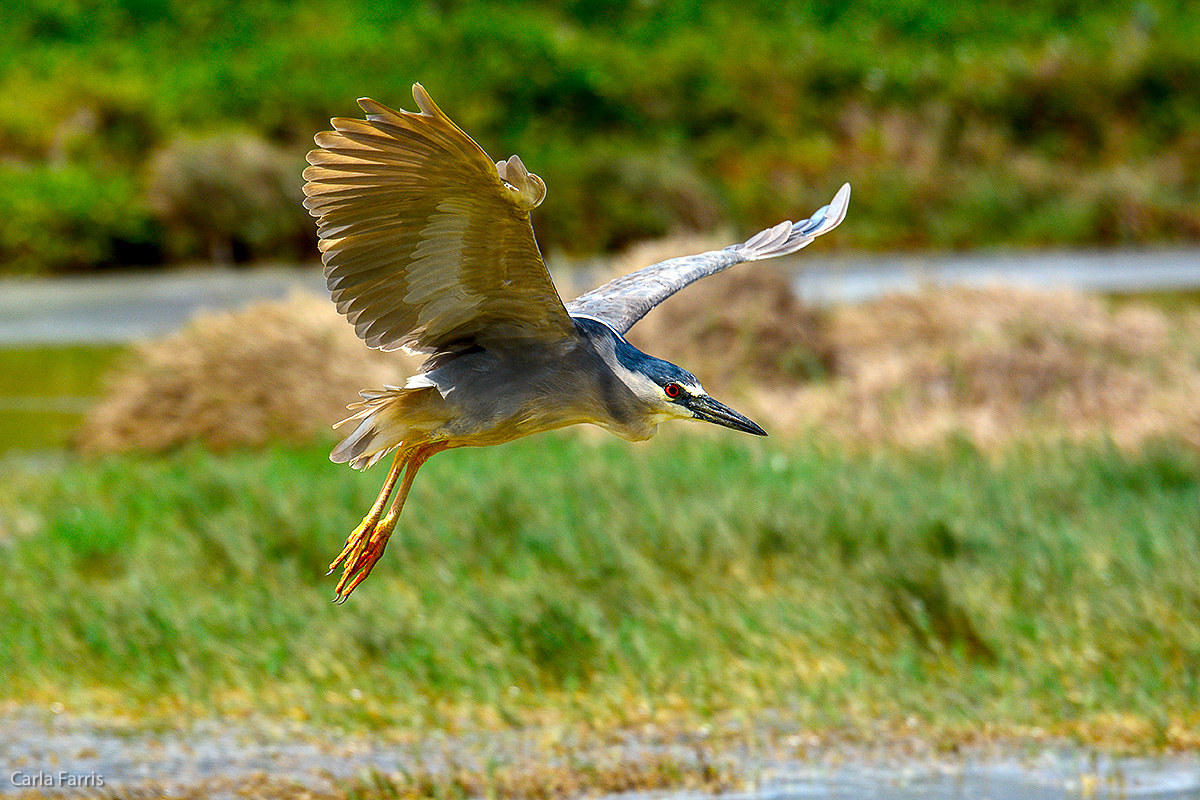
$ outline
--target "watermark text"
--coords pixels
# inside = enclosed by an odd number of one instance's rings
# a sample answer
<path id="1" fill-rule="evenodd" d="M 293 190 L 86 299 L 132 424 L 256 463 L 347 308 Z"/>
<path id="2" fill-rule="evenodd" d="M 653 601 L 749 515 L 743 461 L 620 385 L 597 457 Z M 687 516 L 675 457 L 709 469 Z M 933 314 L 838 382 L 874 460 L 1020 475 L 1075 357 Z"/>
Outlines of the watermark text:
<path id="1" fill-rule="evenodd" d="M 52 772 L 37 770 L 30 771 L 14 771 L 8 776 L 13 787 L 26 788 L 101 788 L 105 785 L 103 776 L 94 772 L 80 773 L 64 771 Z"/>

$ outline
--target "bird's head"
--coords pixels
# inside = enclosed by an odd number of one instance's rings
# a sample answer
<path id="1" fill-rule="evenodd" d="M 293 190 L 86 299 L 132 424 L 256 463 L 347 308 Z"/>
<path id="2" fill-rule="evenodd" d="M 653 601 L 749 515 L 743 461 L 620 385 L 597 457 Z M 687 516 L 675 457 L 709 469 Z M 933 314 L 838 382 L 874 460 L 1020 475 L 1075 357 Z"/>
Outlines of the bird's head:
<path id="1" fill-rule="evenodd" d="M 668 419 L 696 419 L 759 436 L 768 435 L 759 425 L 710 396 L 704 389 L 695 375 L 670 362 L 649 355 L 639 350 L 606 325 L 584 318 L 575 318 L 576 326 L 591 339 L 615 375 L 638 399 L 652 431 L 658 422 Z"/>
<path id="2" fill-rule="evenodd" d="M 661 415 L 667 418 L 694 419 L 712 423 L 743 432 L 761 436 L 768 435 L 761 427 L 751 420 L 711 397 L 693 374 L 667 361 L 648 356 L 639 364 L 638 375 L 647 382 L 637 394 Z"/>

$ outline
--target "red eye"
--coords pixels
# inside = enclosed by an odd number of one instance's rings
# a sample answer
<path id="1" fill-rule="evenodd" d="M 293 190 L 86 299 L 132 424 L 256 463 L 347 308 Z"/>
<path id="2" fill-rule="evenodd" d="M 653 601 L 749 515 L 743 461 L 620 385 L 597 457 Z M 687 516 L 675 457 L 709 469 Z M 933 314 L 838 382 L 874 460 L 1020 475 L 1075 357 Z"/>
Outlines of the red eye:
<path id="1" fill-rule="evenodd" d="M 681 388 L 679 384 L 673 382 L 665 384 L 664 391 L 667 397 L 671 399 L 674 399 L 679 397 L 681 393 Z"/>

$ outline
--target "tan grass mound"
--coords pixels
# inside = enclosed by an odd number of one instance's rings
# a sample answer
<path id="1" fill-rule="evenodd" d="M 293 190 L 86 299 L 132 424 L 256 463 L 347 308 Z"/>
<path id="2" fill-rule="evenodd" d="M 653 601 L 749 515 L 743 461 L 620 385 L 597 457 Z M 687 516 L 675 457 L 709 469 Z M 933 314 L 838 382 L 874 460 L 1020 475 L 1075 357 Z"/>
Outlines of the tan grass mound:
<path id="1" fill-rule="evenodd" d="M 1119 445 L 1132 447 L 1158 436 L 1176 437 L 1200 447 L 1200 311 L 1167 313 L 1146 303 L 1114 304 L 1072 291 L 946 288 L 818 311 L 801 306 L 781 272 L 766 264 L 749 264 L 695 284 L 664 303 L 629 333 L 638 347 L 694 371 L 714 395 L 734 399 L 773 433 L 811 429 L 853 442 L 925 446 L 959 435 L 987 448 L 1017 439 L 1112 437 Z M 399 382 L 419 364 L 414 358 L 368 350 L 324 297 L 298 296 L 287 301 L 259 303 L 237 313 L 204 315 L 176 334 L 138 347 L 111 383 L 108 395 L 89 417 L 76 440 L 83 451 L 164 450 L 195 440 L 215 448 L 312 437 L 327 432 L 359 390 Z M 668 257 L 720 247 L 722 242 L 691 237 L 643 246 L 615 264 L 622 273 Z"/>
<path id="2" fill-rule="evenodd" d="M 1175 437 L 1200 447 L 1200 312 L 1168 313 L 1147 304 L 1131 303 L 1115 307 L 1103 299 L 1076 292 L 997 287 L 928 289 L 914 296 L 898 295 L 832 310 L 825 333 L 835 350 L 836 376 L 829 382 L 762 393 L 758 399 L 762 411 L 786 427 L 820 429 L 839 437 L 868 442 L 883 441 L 920 446 L 961 435 L 985 448 L 1017 439 L 1110 437 L 1121 446 L 1135 447 L 1154 437 Z"/>
<path id="3" fill-rule="evenodd" d="M 345 405 L 358 399 L 357 390 L 403 381 L 403 375 L 413 370 L 418 361 L 399 353 L 380 353 L 367 348 L 328 300 L 314 295 L 296 295 L 284 301 L 258 302 L 237 312 L 201 314 L 175 334 L 137 346 L 110 380 L 106 396 L 86 419 L 75 440 L 82 452 L 163 451 L 195 440 L 217 450 L 236 445 L 256 445 L 275 440 L 309 439 L 329 431 L 331 424 L 345 417 Z"/>

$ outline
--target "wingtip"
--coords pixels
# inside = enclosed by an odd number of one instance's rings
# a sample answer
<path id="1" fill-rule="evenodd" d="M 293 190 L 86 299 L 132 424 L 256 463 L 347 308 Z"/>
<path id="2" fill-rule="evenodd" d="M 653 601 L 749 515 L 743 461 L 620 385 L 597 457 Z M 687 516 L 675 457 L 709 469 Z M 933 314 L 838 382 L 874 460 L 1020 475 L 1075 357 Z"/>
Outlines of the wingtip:
<path id="1" fill-rule="evenodd" d="M 836 208 L 843 208 L 847 206 L 851 195 L 851 185 L 847 182 L 843 184 L 835 195 L 831 204 Z"/>
<path id="2" fill-rule="evenodd" d="M 399 116 L 399 112 L 382 103 L 371 98 L 366 96 L 357 98 L 357 103 L 362 111 L 366 114 L 367 119 L 371 121 Z M 360 124 L 357 120 L 353 122 Z"/>
<path id="3" fill-rule="evenodd" d="M 829 204 L 822 207 L 809 218 L 795 223 L 785 222 L 772 228 L 761 231 L 740 245 L 733 245 L 728 248 L 740 252 L 744 260 L 756 260 L 791 254 L 803 248 L 817 237 L 834 229 L 844 220 L 847 212 L 851 189 L 849 183 L 845 183 L 839 189 Z"/>
<path id="4" fill-rule="evenodd" d="M 829 204 L 828 221 L 825 231 L 831 230 L 842 222 L 846 215 L 851 194 L 851 185 L 847 182 L 842 185 Z"/>
<path id="5" fill-rule="evenodd" d="M 445 116 L 431 98 L 421 83 L 414 83 L 412 89 L 414 99 L 421 113 L 428 116 L 441 117 Z"/>

